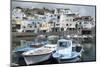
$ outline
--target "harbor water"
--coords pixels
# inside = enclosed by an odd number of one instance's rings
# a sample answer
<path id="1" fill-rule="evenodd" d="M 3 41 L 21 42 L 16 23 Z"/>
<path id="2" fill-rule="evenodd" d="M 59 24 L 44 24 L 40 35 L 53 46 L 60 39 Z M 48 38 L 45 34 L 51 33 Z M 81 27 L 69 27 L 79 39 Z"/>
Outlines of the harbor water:
<path id="1" fill-rule="evenodd" d="M 79 40 L 79 41 L 81 44 L 82 45 L 83 45 L 84 52 L 83 52 L 81 57 L 79 61 L 76 62 L 84 62 L 95 61 L 96 59 L 96 51 L 95 47 L 96 49 L 95 41 L 94 40 L 96 39 L 89 39 L 91 40 L 86 41 L 88 40 L 84 41 Z M 59 62 L 53 58 L 52 57 L 47 60 L 46 61 L 35 64 L 31 64 L 34 65 L 38 65 L 51 64 L 58 64 Z M 25 66 L 26 64 L 23 57 L 19 57 L 20 60 L 16 59 L 17 58 L 12 58 L 12 63 L 17 60 L 18 65 L 21 66 Z M 20 44 L 21 46 L 20 39 L 19 41 L 15 41 L 11 44 L 13 44 L 12 47 L 13 47 L 12 50 L 13 50 L 18 47 L 20 47 Z M 30 39 L 30 41 L 34 41 L 34 39 Z M 46 40 L 45 38 L 44 41 Z M 62 61 L 61 63 L 63 63 Z M 68 63 L 68 62 L 67 61 L 67 63 Z"/>

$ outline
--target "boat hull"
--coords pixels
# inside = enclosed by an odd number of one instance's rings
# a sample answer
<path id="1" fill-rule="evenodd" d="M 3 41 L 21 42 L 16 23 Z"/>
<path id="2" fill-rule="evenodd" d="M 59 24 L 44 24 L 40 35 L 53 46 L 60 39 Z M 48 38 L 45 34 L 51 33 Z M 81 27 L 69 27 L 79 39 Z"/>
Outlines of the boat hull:
<path id="1" fill-rule="evenodd" d="M 24 59 L 27 65 L 34 64 L 44 61 L 48 60 L 50 58 L 51 54 L 52 53 L 48 53 L 48 54 L 37 55 L 25 56 L 24 55 Z"/>
<path id="2" fill-rule="evenodd" d="M 72 52 L 71 56 L 72 55 L 71 57 L 63 56 L 63 57 L 59 54 L 54 53 L 53 56 L 53 58 L 57 60 L 59 63 L 64 62 L 75 62 L 80 61 L 81 53 L 76 52 Z"/>
<path id="3" fill-rule="evenodd" d="M 53 58 L 56 60 L 60 63 L 67 63 L 76 62 L 80 61 L 80 57 L 74 57 L 76 58 L 66 59 L 61 59 Z"/>

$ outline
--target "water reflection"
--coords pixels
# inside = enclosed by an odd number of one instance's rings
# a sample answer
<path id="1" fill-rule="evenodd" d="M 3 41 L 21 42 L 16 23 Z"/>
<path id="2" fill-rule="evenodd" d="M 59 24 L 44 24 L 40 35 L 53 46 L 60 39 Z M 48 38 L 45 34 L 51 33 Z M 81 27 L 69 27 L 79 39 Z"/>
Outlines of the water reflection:
<path id="1" fill-rule="evenodd" d="M 84 52 L 82 54 L 81 60 L 78 62 L 91 61 L 95 61 L 96 59 L 96 48 L 95 50 L 96 46 L 95 41 L 91 41 L 95 39 L 91 39 L 90 38 L 91 42 L 85 42 L 85 40 L 78 39 L 74 39 L 73 43 L 78 43 L 74 40 L 78 40 L 76 41 L 80 42 L 81 45 L 83 45 Z M 59 38 L 56 38 L 52 39 L 47 37 L 43 38 L 37 37 L 39 38 L 34 38 L 29 40 L 25 40 L 13 41 L 12 45 L 13 43 L 12 47 L 13 45 L 13 50 L 19 47 L 23 47 L 28 45 L 33 46 L 34 45 L 38 45 L 40 48 L 41 46 L 39 45 L 42 45 L 42 46 L 48 44 L 46 43 L 52 44 L 56 44 Z M 52 58 L 51 58 L 45 62 L 37 63 L 40 64 L 54 64 L 59 62 L 56 61 Z M 20 59 L 23 61 L 18 62 L 20 65 L 25 65 L 25 63 L 22 58 Z M 14 58 L 11 59 L 17 61 L 19 61 Z M 39 47 L 34 46 L 37 48 Z M 87 41 L 87 40 L 86 39 L 86 41 Z M 20 64 L 20 63 L 21 63 L 22 64 Z"/>

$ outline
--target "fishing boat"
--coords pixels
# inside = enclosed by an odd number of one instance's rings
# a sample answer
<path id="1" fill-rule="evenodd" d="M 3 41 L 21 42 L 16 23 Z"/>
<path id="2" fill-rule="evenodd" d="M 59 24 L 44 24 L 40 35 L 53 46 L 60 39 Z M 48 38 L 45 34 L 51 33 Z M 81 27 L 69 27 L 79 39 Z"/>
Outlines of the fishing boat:
<path id="1" fill-rule="evenodd" d="M 19 64 L 20 58 L 24 58 L 22 57 L 22 53 L 32 50 L 36 50 L 37 48 L 42 47 L 43 43 L 36 43 L 33 41 L 20 40 L 22 41 L 19 43 L 21 43 L 20 47 L 15 48 L 12 53 L 12 56 L 14 61 L 12 62 Z"/>
<path id="2" fill-rule="evenodd" d="M 74 44 L 73 46 L 72 40 L 63 39 L 59 39 L 61 40 L 58 40 L 57 44 L 57 48 L 55 52 L 55 53 L 52 54 L 52 57 L 58 61 L 59 63 L 64 62 L 75 62 L 80 60 L 81 55 L 82 51 L 83 51 L 82 46 L 78 45 L 80 44 L 76 45 Z"/>
<path id="3" fill-rule="evenodd" d="M 55 51 L 57 47 L 57 42 L 59 38 L 59 36 L 53 35 L 49 36 L 47 38 L 47 44 L 43 46 L 45 47 L 43 48 L 48 48 L 52 50 L 53 51 Z"/>
<path id="4" fill-rule="evenodd" d="M 19 47 L 15 48 L 13 51 L 13 53 L 15 53 L 19 55 L 22 54 L 22 53 L 33 49 L 33 47 L 31 47 L 32 42 L 31 44 L 30 42 L 25 40 L 21 40 L 20 43 L 21 43 Z"/>
<path id="5" fill-rule="evenodd" d="M 34 64 L 44 61 L 48 60 L 50 57 L 52 53 L 52 50 L 48 48 L 40 47 L 42 48 L 38 48 L 35 50 L 31 50 L 23 53 L 22 56 L 23 56 L 25 61 L 27 65 Z"/>
<path id="6" fill-rule="evenodd" d="M 19 64 L 20 58 L 22 58 L 22 53 L 27 51 L 35 49 L 36 48 L 31 47 L 30 45 L 31 43 L 25 40 L 21 40 L 20 42 L 20 46 L 14 49 L 11 54 L 12 54 L 12 58 L 13 58 L 12 62 L 15 64 Z"/>
<path id="7" fill-rule="evenodd" d="M 16 50 L 12 51 L 19 54 L 22 54 L 24 52 L 38 48 L 43 46 L 44 42 L 37 42 L 31 41 L 21 40 L 21 46 L 14 49 Z"/>

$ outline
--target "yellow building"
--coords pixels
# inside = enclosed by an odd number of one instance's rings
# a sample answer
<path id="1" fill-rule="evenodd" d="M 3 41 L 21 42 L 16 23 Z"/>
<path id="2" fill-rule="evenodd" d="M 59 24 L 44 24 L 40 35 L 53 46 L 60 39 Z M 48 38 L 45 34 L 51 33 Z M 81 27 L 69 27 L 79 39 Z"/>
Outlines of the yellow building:
<path id="1" fill-rule="evenodd" d="M 44 22 L 40 24 L 40 31 L 44 30 L 47 31 L 50 29 L 50 25 L 51 24 Z"/>
<path id="2" fill-rule="evenodd" d="M 16 24 L 22 24 L 22 20 L 16 20 Z"/>

